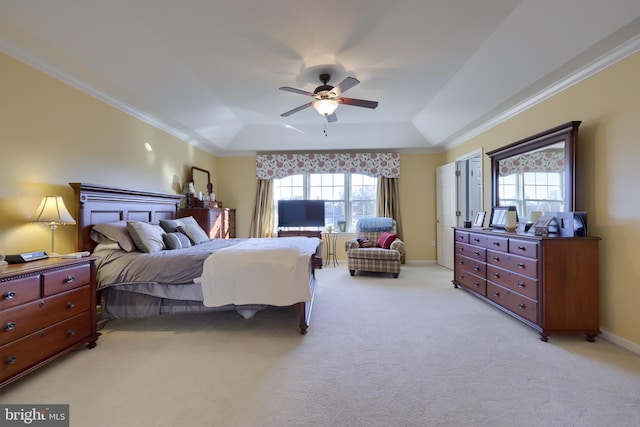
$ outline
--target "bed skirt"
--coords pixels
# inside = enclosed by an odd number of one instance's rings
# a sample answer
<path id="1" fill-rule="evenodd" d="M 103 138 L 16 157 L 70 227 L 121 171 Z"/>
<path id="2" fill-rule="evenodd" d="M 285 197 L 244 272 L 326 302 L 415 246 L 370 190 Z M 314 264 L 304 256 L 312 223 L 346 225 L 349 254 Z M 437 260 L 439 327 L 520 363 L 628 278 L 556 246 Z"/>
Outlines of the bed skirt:
<path id="1" fill-rule="evenodd" d="M 131 318 L 145 318 L 168 314 L 195 312 L 236 311 L 241 315 L 246 318 L 252 317 L 257 312 L 264 309 L 269 306 L 263 305 L 247 305 L 237 306 L 232 304 L 219 307 L 205 307 L 201 301 L 193 300 L 182 300 L 165 298 L 131 291 L 114 288 L 107 288 L 102 290 L 102 309 L 100 315 L 101 320 L 108 319 Z"/>

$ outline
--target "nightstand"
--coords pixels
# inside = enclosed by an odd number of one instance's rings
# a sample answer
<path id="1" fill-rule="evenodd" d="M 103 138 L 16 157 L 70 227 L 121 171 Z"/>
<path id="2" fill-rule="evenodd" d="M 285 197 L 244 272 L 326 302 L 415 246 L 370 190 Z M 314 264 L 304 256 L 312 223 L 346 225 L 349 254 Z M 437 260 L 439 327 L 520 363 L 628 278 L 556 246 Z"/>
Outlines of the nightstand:
<path id="1" fill-rule="evenodd" d="M 0 373 L 0 387 L 9 384 L 64 355 L 86 344 L 91 348 L 95 347 L 98 339 L 96 309 L 96 257 L 85 257 L 76 259 L 53 258 L 21 264 L 11 264 L 0 268 L 0 362 L 2 366 Z"/>

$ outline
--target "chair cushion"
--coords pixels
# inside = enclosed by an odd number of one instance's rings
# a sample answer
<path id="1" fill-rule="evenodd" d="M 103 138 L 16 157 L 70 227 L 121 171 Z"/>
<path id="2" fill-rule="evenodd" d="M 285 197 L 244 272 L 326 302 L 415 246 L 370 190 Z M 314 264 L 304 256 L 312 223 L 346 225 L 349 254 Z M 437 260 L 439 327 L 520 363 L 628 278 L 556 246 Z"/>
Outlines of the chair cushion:
<path id="1" fill-rule="evenodd" d="M 377 242 L 377 246 L 384 249 L 389 249 L 394 240 L 397 238 L 397 234 L 387 232 L 383 232 L 380 236 Z"/>
<path id="2" fill-rule="evenodd" d="M 391 260 L 395 261 L 400 262 L 401 257 L 401 253 L 395 250 L 391 250 L 375 247 L 369 248 L 356 248 L 347 250 L 347 255 L 349 259 L 358 259 L 381 260 Z"/>

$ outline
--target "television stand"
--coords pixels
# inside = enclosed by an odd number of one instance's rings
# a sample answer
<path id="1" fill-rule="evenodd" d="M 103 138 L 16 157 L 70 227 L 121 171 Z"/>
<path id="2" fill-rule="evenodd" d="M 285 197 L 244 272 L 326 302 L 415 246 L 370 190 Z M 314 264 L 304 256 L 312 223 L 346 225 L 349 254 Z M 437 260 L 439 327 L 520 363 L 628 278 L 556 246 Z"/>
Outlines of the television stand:
<path id="1" fill-rule="evenodd" d="M 294 236 L 315 237 L 319 238 L 322 243 L 322 235 L 320 230 L 278 230 L 278 237 L 290 237 Z M 314 254 L 313 260 L 314 268 L 321 269 L 323 264 L 322 256 L 315 256 Z"/>

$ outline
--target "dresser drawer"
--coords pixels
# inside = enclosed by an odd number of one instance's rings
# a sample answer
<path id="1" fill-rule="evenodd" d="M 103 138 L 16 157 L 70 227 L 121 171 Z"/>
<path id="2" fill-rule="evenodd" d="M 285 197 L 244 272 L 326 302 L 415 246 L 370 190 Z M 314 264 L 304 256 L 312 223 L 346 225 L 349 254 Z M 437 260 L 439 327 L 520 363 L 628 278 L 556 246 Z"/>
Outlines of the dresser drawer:
<path id="1" fill-rule="evenodd" d="M 49 272 L 43 274 L 43 295 L 46 297 L 57 293 L 84 286 L 90 283 L 90 266 L 87 264 L 71 267 Z"/>
<path id="2" fill-rule="evenodd" d="M 485 278 L 481 277 L 469 272 L 462 270 L 456 270 L 455 274 L 455 278 L 459 283 L 472 290 L 484 296 L 486 295 L 486 282 Z"/>
<path id="3" fill-rule="evenodd" d="M 469 243 L 469 232 L 467 232 L 456 230 L 454 233 L 454 239 L 456 242 Z"/>
<path id="4" fill-rule="evenodd" d="M 487 236 L 481 236 L 482 238 L 479 244 L 484 247 L 491 250 L 503 252 L 508 252 L 509 244 L 509 239 L 506 237 L 504 237 L 489 235 Z"/>
<path id="5" fill-rule="evenodd" d="M 531 241 L 522 240 L 514 239 L 510 239 L 509 244 L 509 251 L 510 253 L 531 258 L 538 259 L 538 246 L 537 242 Z"/>
<path id="6" fill-rule="evenodd" d="M 90 286 L 86 286 L 81 288 L 63 293 L 49 298 L 42 299 L 9 309 L 0 313 L 0 345 L 4 344 L 22 337 L 43 328 L 78 314 L 84 311 L 89 311 L 90 305 Z"/>
<path id="7" fill-rule="evenodd" d="M 0 283 L 0 310 L 4 310 L 27 302 L 34 301 L 40 298 L 40 274 L 13 280 L 6 282 Z"/>
<path id="8" fill-rule="evenodd" d="M 538 303 L 528 298 L 510 290 L 494 284 L 490 282 L 487 282 L 487 297 L 498 304 L 506 308 L 512 312 L 534 323 L 538 324 Z"/>
<path id="9" fill-rule="evenodd" d="M 510 271 L 504 270 L 490 264 L 487 264 L 487 279 L 493 282 L 516 292 L 524 295 L 534 300 L 539 300 L 538 289 L 539 281 L 535 279 L 517 274 Z"/>
<path id="10" fill-rule="evenodd" d="M 502 252 L 487 250 L 487 262 L 488 264 L 497 266 L 507 270 L 533 278 L 538 278 L 538 261 L 535 259 L 517 256 Z"/>
<path id="11" fill-rule="evenodd" d="M 456 254 L 454 258 L 455 265 L 456 269 L 461 269 L 472 273 L 481 276 L 485 276 L 486 272 L 486 263 L 470 258 Z"/>
<path id="12" fill-rule="evenodd" d="M 85 339 L 91 335 L 91 324 L 89 311 L 37 332 L 31 334 L 9 344 L 0 347 L 0 362 L 3 366 L 0 370 L 0 382 L 5 379 L 44 360 L 49 357 Z"/>
<path id="13" fill-rule="evenodd" d="M 455 242 L 455 254 L 464 256 L 475 259 L 482 262 L 486 262 L 486 249 L 477 246 L 473 246 L 468 244 Z"/>

